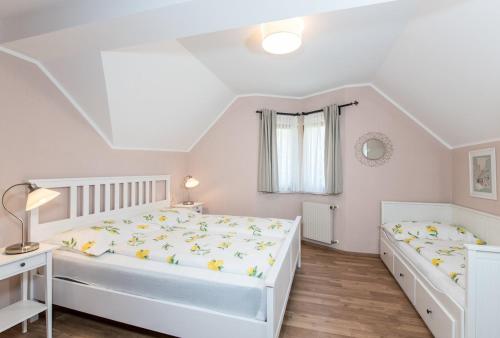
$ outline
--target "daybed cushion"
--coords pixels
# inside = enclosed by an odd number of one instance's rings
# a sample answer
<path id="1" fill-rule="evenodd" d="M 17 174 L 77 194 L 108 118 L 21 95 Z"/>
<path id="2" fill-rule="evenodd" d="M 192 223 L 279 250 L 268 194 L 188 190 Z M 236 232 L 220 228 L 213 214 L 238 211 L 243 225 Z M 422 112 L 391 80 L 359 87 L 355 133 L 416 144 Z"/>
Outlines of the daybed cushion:
<path id="1" fill-rule="evenodd" d="M 434 266 L 447 275 L 453 282 L 458 284 L 460 287 L 465 288 L 466 259 L 465 255 L 466 251 L 462 241 L 448 241 L 436 239 L 421 239 L 415 238 L 405 242 Z"/>
<path id="2" fill-rule="evenodd" d="M 404 221 L 402 222 L 392 222 L 383 224 L 382 226 L 388 234 L 392 235 L 397 240 L 407 240 L 415 238 L 424 239 L 438 239 L 448 241 L 459 241 L 463 243 L 486 244 L 485 242 L 462 226 L 447 224 L 443 224 L 439 222 L 431 222 L 433 221 L 426 222 Z"/>

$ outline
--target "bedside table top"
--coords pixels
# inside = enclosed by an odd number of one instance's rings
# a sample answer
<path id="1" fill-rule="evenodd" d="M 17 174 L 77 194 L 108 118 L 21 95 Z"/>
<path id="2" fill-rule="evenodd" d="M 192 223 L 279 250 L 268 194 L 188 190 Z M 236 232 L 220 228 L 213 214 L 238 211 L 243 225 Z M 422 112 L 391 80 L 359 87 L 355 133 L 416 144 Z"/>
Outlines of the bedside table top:
<path id="1" fill-rule="evenodd" d="M 186 205 L 182 203 L 178 203 L 174 205 L 174 207 L 179 208 L 192 208 L 200 206 L 203 206 L 204 203 L 202 202 L 194 202 L 194 204 Z"/>
<path id="2" fill-rule="evenodd" d="M 8 264 L 14 262 L 21 260 L 23 260 L 57 249 L 60 246 L 56 245 L 48 244 L 44 243 L 40 243 L 40 248 L 34 251 L 22 254 L 12 255 L 7 255 L 3 252 L 5 252 L 5 248 L 1 248 L 0 251 L 0 265 Z"/>

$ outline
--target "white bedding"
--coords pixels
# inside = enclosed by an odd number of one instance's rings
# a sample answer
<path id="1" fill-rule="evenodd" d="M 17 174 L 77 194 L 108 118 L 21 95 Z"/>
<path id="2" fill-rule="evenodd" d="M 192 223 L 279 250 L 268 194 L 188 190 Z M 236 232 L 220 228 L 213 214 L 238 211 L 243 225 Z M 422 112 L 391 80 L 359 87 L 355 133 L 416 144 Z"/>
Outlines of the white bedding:
<path id="1" fill-rule="evenodd" d="M 266 291 L 263 280 L 235 274 L 222 274 L 208 270 L 176 265 L 170 265 L 160 262 L 143 260 L 116 254 L 105 254 L 98 257 L 90 257 L 77 253 L 61 250 L 57 250 L 54 254 L 54 277 L 64 278 L 95 286 L 150 298 L 175 302 L 204 308 L 233 315 L 260 320 L 266 320 Z"/>
<path id="2" fill-rule="evenodd" d="M 418 270 L 423 273 L 429 282 L 438 290 L 448 295 L 456 302 L 463 307 L 465 307 L 465 290 L 455 283 L 444 273 L 434 266 L 426 259 L 424 257 L 417 253 L 415 249 L 403 241 L 398 241 L 385 229 L 383 229 L 388 239 L 402 252 L 406 259 L 413 263 Z"/>
<path id="3" fill-rule="evenodd" d="M 264 282 L 267 272 L 271 269 L 294 222 L 289 220 L 219 215 L 201 215 L 184 210 L 166 208 L 155 210 L 124 219 L 118 217 L 103 220 L 59 234 L 48 241 L 62 246 L 54 256 L 54 276 L 127 293 L 156 299 L 172 301 L 248 318 L 266 320 L 266 290 Z"/>
<path id="4" fill-rule="evenodd" d="M 294 223 L 290 220 L 220 215 L 201 215 L 183 210 L 166 208 L 144 213 L 128 219 L 115 218 L 98 221 L 84 227 L 61 233 L 48 241 L 54 244 L 62 245 L 65 249 L 98 257 L 105 252 L 109 252 L 145 260 L 152 260 L 168 264 L 193 267 L 227 273 L 238 274 L 256 278 L 265 279 L 267 272 L 273 267 L 282 244 Z"/>

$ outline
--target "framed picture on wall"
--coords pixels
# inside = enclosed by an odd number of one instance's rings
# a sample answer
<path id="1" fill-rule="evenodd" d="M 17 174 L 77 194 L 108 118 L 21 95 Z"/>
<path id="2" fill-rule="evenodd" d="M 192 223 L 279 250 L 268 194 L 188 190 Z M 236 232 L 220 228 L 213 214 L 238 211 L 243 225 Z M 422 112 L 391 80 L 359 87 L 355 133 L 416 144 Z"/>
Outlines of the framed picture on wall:
<path id="1" fill-rule="evenodd" d="M 489 148 L 485 149 L 475 150 L 469 152 L 469 165 L 470 187 L 470 192 L 471 196 L 481 198 L 497 200 L 496 169 L 496 159 L 495 148 Z"/>

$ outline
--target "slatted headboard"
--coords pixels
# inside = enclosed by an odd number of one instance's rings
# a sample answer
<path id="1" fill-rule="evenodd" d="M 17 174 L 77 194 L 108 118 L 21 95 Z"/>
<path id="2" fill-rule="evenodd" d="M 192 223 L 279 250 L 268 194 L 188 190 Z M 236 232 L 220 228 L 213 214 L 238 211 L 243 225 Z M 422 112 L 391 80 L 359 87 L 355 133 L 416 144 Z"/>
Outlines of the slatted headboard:
<path id="1" fill-rule="evenodd" d="M 35 179 L 28 181 L 40 187 L 52 189 L 69 189 L 68 218 L 51 222 L 40 223 L 38 208 L 31 210 L 29 218 L 28 239 L 34 241 L 43 241 L 59 233 L 117 214 L 129 215 L 161 205 L 170 206 L 171 201 L 170 188 L 171 180 L 170 175 L 157 175 L 155 176 L 96 177 L 87 178 L 41 179 Z M 159 185 L 166 190 L 164 198 L 160 198 L 157 192 Z"/>

